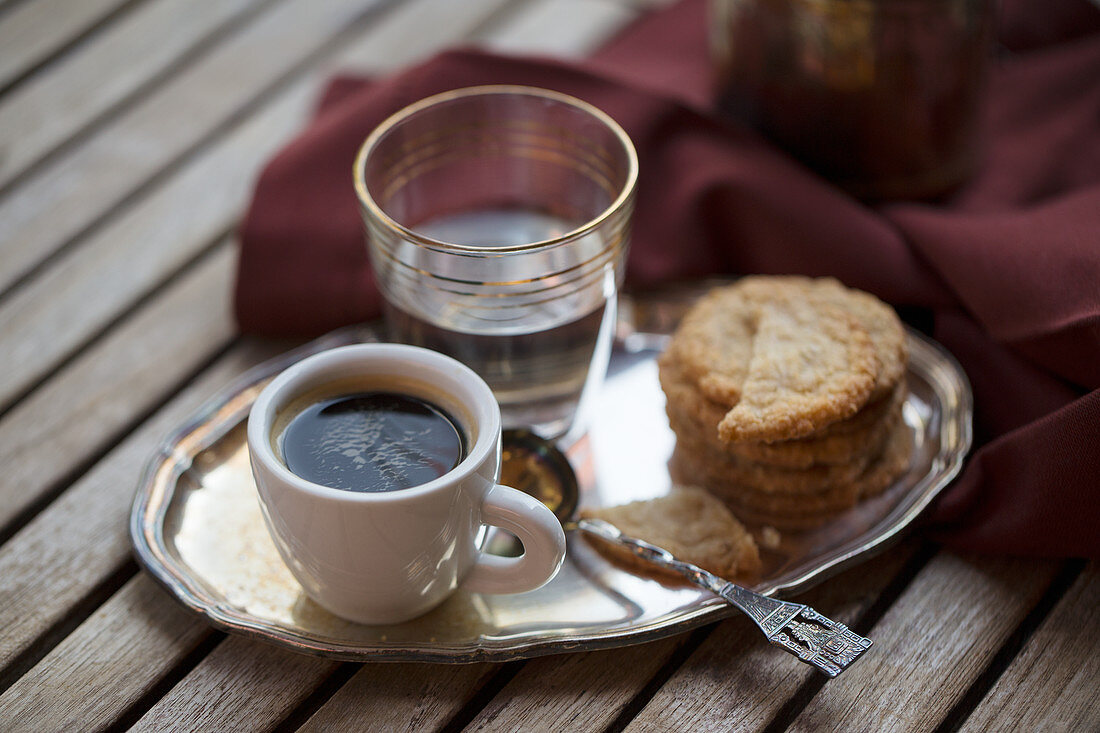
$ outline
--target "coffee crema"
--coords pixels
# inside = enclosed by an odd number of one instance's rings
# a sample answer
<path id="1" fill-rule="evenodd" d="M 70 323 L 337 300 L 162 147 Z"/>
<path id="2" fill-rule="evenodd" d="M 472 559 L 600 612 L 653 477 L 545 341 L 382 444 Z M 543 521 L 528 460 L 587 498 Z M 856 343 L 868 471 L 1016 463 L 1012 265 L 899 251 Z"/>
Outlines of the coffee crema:
<path id="1" fill-rule="evenodd" d="M 456 421 L 442 408 L 421 398 L 403 393 L 384 391 L 358 391 L 306 400 L 295 400 L 298 410 L 291 409 L 274 436 L 276 454 L 291 472 L 310 482 L 337 489 L 358 492 L 382 492 L 395 491 L 425 484 L 450 472 L 464 459 L 467 451 L 465 436 Z"/>

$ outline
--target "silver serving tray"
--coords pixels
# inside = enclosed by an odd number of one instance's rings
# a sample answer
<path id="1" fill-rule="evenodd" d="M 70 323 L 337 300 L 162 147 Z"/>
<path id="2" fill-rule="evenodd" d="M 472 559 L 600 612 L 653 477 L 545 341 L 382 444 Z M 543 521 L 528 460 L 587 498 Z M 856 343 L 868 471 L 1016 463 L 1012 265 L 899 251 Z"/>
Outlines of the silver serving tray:
<path id="1" fill-rule="evenodd" d="M 176 598 L 220 628 L 308 653 L 341 659 L 448 662 L 507 660 L 632 644 L 676 634 L 732 614 L 732 607 L 695 587 L 634 575 L 606 561 L 579 536 L 570 534 L 567 561 L 556 578 L 538 591 L 512 595 L 477 595 L 460 591 L 438 608 L 413 622 L 389 626 L 363 626 L 337 619 L 308 599 L 285 567 L 264 527 L 249 466 L 244 427 L 253 399 L 272 376 L 309 353 L 345 344 L 376 340 L 376 331 L 367 326 L 339 330 L 248 372 L 213 399 L 163 444 L 149 463 L 138 488 L 131 515 L 131 537 L 138 560 Z M 762 551 L 765 569 L 754 590 L 771 595 L 793 595 L 863 559 L 895 538 L 957 474 L 971 442 L 972 395 L 962 368 L 940 345 L 910 332 L 909 396 L 903 411 L 914 445 L 910 468 L 890 489 L 813 531 L 785 532 L 777 548 Z M 664 416 L 664 397 L 658 385 L 655 360 L 690 296 L 682 293 L 640 303 L 626 302 L 607 382 L 588 408 L 590 431 L 567 449 L 582 484 L 581 506 L 611 505 L 662 495 L 671 487 L 666 465 L 675 441 Z"/>

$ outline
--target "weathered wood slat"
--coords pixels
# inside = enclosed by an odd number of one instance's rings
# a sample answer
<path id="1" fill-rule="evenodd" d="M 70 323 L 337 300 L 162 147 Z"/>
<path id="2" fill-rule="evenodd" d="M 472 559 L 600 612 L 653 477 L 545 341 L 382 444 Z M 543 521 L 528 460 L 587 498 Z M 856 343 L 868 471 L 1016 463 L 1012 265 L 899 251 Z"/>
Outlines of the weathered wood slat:
<path id="1" fill-rule="evenodd" d="M 128 515 L 141 469 L 167 434 L 195 412 L 201 404 L 241 372 L 277 351 L 272 346 L 252 343 L 234 349 L 116 447 L 107 456 L 0 548 L 0 649 L 0 671 L 7 666 L 51 626 L 65 619 L 71 608 L 132 557 L 128 531 Z M 111 618 L 111 622 L 121 625 L 128 623 L 125 613 Z M 99 651 L 92 645 L 85 652 L 100 659 Z M 57 661 L 57 673 L 65 667 L 68 661 Z"/>
<path id="2" fill-rule="evenodd" d="M 233 269 L 233 254 L 224 246 L 216 264 L 201 267 L 201 274 L 189 276 L 186 289 L 168 303 L 157 297 L 151 310 L 110 338 L 110 347 L 98 349 L 93 359 L 79 359 L 80 368 L 70 368 L 16 408 L 0 426 L 0 458 L 13 466 L 0 481 L 0 528 L 55 481 L 102 447 L 104 440 L 147 408 L 146 398 L 157 394 L 194 368 L 228 338 L 233 329 L 228 305 Z M 211 160 L 206 173 L 210 180 L 193 184 L 211 189 L 212 200 L 218 200 L 219 187 L 237 181 L 237 191 L 226 191 L 227 197 L 241 197 L 248 183 L 232 173 L 223 176 L 215 164 L 235 165 L 232 158 Z M 171 238 L 179 234 L 162 228 L 156 213 L 142 217 L 149 228 L 167 236 L 156 247 L 164 252 L 182 249 L 192 253 L 203 241 L 181 245 Z M 302 18 L 271 13 L 257 23 L 264 26 L 276 17 L 304 32 Z M 116 277 L 134 276 L 125 255 L 115 262 Z M 126 233 L 113 230 L 101 241 L 109 246 L 118 246 L 111 237 L 123 238 Z M 310 101 L 308 93 L 300 94 L 296 111 L 303 113 Z M 53 340 L 60 334 L 43 330 L 32 334 L 40 340 Z M 343 16 L 328 19 L 326 30 L 336 33 Z M 86 296 L 91 300 L 102 285 L 86 282 Z M 79 260 L 71 277 L 79 279 L 88 274 Z M 257 36 L 269 42 L 279 38 L 269 29 Z M 133 243 L 143 249 L 158 240 L 146 238 L 144 245 L 136 238 Z M 289 133 L 298 118 L 294 118 L 282 128 Z M 254 136 L 262 140 L 265 133 L 261 126 Z M 235 212 L 227 210 L 222 213 L 227 222 Z M 64 447 L 63 459 L 58 461 L 57 447 Z M 308 3 L 314 12 L 323 9 L 316 3 Z M 301 2 L 299 15 L 310 14 Z M 33 342 L 25 348 L 39 354 Z M 82 313 L 82 306 L 74 302 L 71 307 Z"/>
<path id="3" fill-rule="evenodd" d="M 155 286 L 232 224 L 245 203 L 256 171 L 301 124 L 308 114 L 323 78 L 317 70 L 296 82 L 208 148 L 167 181 L 153 187 L 139 202 L 87 239 L 79 248 L 65 253 L 44 273 L 12 293 L 0 306 L 0 340 L 7 346 L 0 356 L 0 406 L 19 395 L 150 288 Z M 368 58 L 376 42 L 384 52 L 392 41 L 388 23 L 380 23 L 328 60 L 329 65 Z M 407 13 L 424 13 L 421 2 L 401 6 L 399 20 Z M 483 9 L 505 0 L 480 0 Z M 387 57 L 375 55 L 375 63 L 381 67 Z M 442 39 L 432 36 L 427 39 L 440 44 Z"/>
<path id="4" fill-rule="evenodd" d="M 421 60 L 431 53 L 450 45 L 473 42 L 481 28 L 489 23 L 502 8 L 515 4 L 518 0 L 465 0 L 461 3 L 449 2 L 407 2 L 381 20 L 375 27 L 371 45 L 350 48 L 331 66 L 335 69 L 351 70 L 372 75 L 395 70 Z"/>
<path id="5" fill-rule="evenodd" d="M 298 730 L 305 732 L 323 733 L 341 730 L 372 730 L 415 733 L 438 729 L 454 718 L 469 700 L 501 666 L 497 664 L 437 665 L 405 663 L 399 664 L 366 664 Z"/>
<path id="6" fill-rule="evenodd" d="M 569 58 L 579 58 L 587 54 L 637 16 L 638 10 L 623 3 L 612 0 L 539 0 L 523 7 L 522 12 L 506 15 L 499 23 L 486 28 L 482 43 L 494 51 L 527 54 L 541 54 Z"/>
<path id="7" fill-rule="evenodd" d="M 281 721 L 340 665 L 336 661 L 302 655 L 240 637 L 231 637 L 222 643 L 135 724 L 132 731 L 163 731 L 173 729 L 193 731 L 269 730 Z"/>
<path id="8" fill-rule="evenodd" d="M 4 527 L 28 507 L 40 500 L 56 483 L 110 445 L 115 436 L 138 417 L 167 398 L 171 390 L 232 339 L 235 331 L 228 311 L 235 250 L 228 239 L 218 249 L 165 291 L 16 407 L 0 423 L 0 464 L 6 467 L 0 479 L 0 527 Z"/>
<path id="9" fill-rule="evenodd" d="M 1100 633 L 1100 571 L 1094 563 L 1076 581 L 1035 632 L 989 692 L 963 724 L 962 731 L 1100 731 L 1100 690 L 1100 658 L 1096 641 Z"/>
<path id="10" fill-rule="evenodd" d="M 489 703 L 471 723 L 467 730 L 490 731 L 510 731 L 523 729 L 545 731 L 605 730 L 689 637 L 680 635 L 641 645 L 581 654 L 568 654 L 529 661 L 520 671 Z"/>
<path id="11" fill-rule="evenodd" d="M 870 633 L 879 647 L 879 653 L 858 663 L 822 689 L 793 723 L 796 730 L 934 731 L 1041 596 L 1057 572 L 1058 563 L 961 557 L 943 551 L 923 569 Z"/>
<path id="12" fill-rule="evenodd" d="M 138 574 L 62 642 L 34 668 L 13 684 L 0 698 L 0 720 L 5 730 L 43 733 L 50 731 L 96 730 L 107 726 L 154 685 L 159 678 L 213 632 L 209 627 L 200 624 L 147 576 Z"/>
<path id="13" fill-rule="evenodd" d="M 611 724 L 688 637 L 681 636 L 644 645 L 602 652 L 556 656 L 529 661 L 470 724 L 470 730 L 600 730 Z M 761 723 L 771 718 L 747 694 L 756 689 L 762 675 L 777 680 L 771 714 L 814 672 L 763 642 L 757 631 L 742 618 L 723 623 L 681 670 L 669 680 L 642 714 L 643 728 L 655 730 L 700 729 L 746 718 L 745 711 L 752 709 Z M 868 607 L 912 553 L 912 547 L 898 549 L 836 579 L 806 597 L 808 601 L 847 620 Z M 365 668 L 317 713 L 320 720 L 335 723 L 355 720 L 356 712 L 365 707 L 376 711 L 379 707 L 373 689 L 377 684 L 357 680 L 361 675 L 373 680 L 380 678 L 373 668 Z M 717 699 L 713 708 L 685 703 L 693 698 L 698 673 L 720 682 L 730 694 Z M 731 709 L 741 705 L 742 715 L 734 718 Z M 398 717 L 382 719 L 396 722 Z"/>
<path id="14" fill-rule="evenodd" d="M 264 0 L 227 0 L 205 6 L 200 13 L 189 0 L 157 0 L 142 5 L 97 36 L 87 47 L 80 49 L 0 100 L 0 147 L 5 151 L 0 160 L 0 189 L 94 120 L 125 100 L 130 95 L 168 69 L 213 33 L 254 10 Z"/>
<path id="15" fill-rule="evenodd" d="M 28 177 L 0 202 L 0 292 L 145 184 L 158 171 L 210 137 L 285 78 L 355 25 L 355 19 L 387 4 L 390 0 L 292 0 L 280 3 L 229 37 L 122 113 L 116 120 Z"/>
<path id="16" fill-rule="evenodd" d="M 5 87 L 57 52 L 132 0 L 84 0 L 75 3 L 70 0 L 40 0 L 18 6 L 0 20 L 0 48 L 4 49 L 0 57 L 0 88 Z"/>
<path id="17" fill-rule="evenodd" d="M 663 7 L 672 5 L 680 0 L 617 0 L 615 1 L 635 9 L 640 12 L 648 12 Z"/>
<path id="18" fill-rule="evenodd" d="M 819 673 L 768 643 L 748 618 L 736 617 L 722 623 L 668 680 L 630 723 L 628 731 L 693 730 L 727 730 L 750 731 L 764 729 L 797 691 Z M 798 598 L 835 620 L 850 624 L 868 610 L 916 552 L 916 543 L 907 543 L 837 577 Z M 871 633 L 875 644 L 855 666 L 866 664 L 868 659 L 891 652 L 876 634 Z"/>
<path id="19" fill-rule="evenodd" d="M 300 125 L 312 101 L 312 86 L 299 83 L 280 99 L 243 124 L 177 176 L 150 191 L 142 203 L 99 231 L 79 248 L 67 253 L 46 271 L 0 304 L 0 341 L 6 345 L 0 357 L 0 406 L 12 399 L 49 372 L 87 340 L 128 309 L 136 301 L 225 234 L 246 199 L 256 168 Z"/>

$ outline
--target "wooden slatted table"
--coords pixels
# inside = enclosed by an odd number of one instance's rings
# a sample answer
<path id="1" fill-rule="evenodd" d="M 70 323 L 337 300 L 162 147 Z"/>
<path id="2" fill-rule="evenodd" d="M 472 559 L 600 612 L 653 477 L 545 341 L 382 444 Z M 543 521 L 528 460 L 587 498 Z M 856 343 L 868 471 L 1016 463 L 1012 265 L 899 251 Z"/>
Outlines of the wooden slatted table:
<path id="1" fill-rule="evenodd" d="M 777 652 L 741 617 L 640 646 L 496 665 L 354 664 L 301 656 L 242 637 L 227 636 L 183 609 L 132 561 L 126 520 L 139 472 L 161 438 L 235 375 L 290 346 L 239 337 L 228 313 L 237 222 L 259 168 L 305 121 L 325 78 L 337 70 L 385 73 L 454 43 L 579 58 L 655 3 L 641 0 L 219 0 L 0 0 L 0 497 L 0 730 L 186 729 L 223 730 L 461 729 L 524 730 L 1100 730 L 1099 577 L 1094 564 L 964 557 L 913 539 L 806 595 L 805 601 L 876 640 L 875 650 L 835 682 Z"/>

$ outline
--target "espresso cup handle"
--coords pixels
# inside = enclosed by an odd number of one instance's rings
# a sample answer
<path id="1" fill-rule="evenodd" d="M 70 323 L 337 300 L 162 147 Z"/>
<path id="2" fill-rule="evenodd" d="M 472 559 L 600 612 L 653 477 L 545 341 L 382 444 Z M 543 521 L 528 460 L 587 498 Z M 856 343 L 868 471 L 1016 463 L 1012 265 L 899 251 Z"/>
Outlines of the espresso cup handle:
<path id="1" fill-rule="evenodd" d="M 554 577 L 564 560 L 566 549 L 565 535 L 560 523 L 551 510 L 538 500 L 516 489 L 502 485 L 496 485 L 485 494 L 481 509 L 483 523 L 502 528 L 514 534 L 523 545 L 524 554 L 519 557 L 506 557 L 482 552 L 461 585 L 466 590 L 478 593 L 517 593 L 536 589 Z"/>

